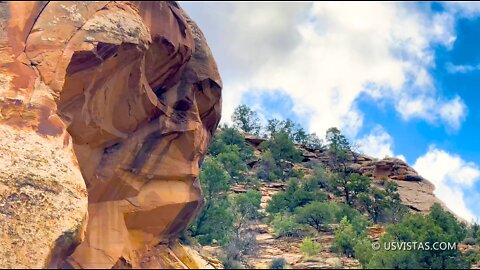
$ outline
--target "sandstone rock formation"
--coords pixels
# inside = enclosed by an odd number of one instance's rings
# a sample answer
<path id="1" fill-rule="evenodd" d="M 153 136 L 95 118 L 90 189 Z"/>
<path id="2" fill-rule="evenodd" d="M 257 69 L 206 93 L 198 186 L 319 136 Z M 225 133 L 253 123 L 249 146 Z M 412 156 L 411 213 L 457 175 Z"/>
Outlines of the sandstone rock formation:
<path id="1" fill-rule="evenodd" d="M 175 2 L 112 2 L 108 1 L 80 2 L 1 2 L 0 10 L 0 165 L 5 169 L 0 174 L 0 267 L 65 267 L 88 268 L 135 267 L 194 267 L 198 266 L 175 239 L 195 216 L 204 201 L 198 179 L 198 168 L 220 118 L 221 104 L 221 80 L 211 53 L 200 30 Z"/>
<path id="2" fill-rule="evenodd" d="M 352 152 L 346 166 L 351 172 L 355 172 L 372 178 L 376 184 L 380 184 L 385 180 L 391 180 L 398 184 L 398 192 L 401 198 L 403 204 L 409 207 L 413 210 L 420 212 L 427 213 L 434 203 L 440 203 L 443 207 L 447 209 L 445 205 L 434 195 L 434 185 L 418 174 L 415 170 L 402 160 L 395 158 L 385 158 L 380 160 L 361 154 Z M 332 169 L 331 159 L 325 149 L 317 150 L 311 149 L 298 145 L 299 148 L 302 152 L 303 158 L 303 162 L 311 162 L 320 164 L 328 169 Z M 251 146 L 257 148 L 264 139 L 250 135 L 244 137 Z"/>

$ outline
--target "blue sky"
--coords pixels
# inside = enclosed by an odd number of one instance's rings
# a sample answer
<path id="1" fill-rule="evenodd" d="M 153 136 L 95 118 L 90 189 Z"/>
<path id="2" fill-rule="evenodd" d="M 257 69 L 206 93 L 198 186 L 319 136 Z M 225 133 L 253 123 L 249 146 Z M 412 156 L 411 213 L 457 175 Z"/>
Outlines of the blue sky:
<path id="1" fill-rule="evenodd" d="M 223 99 L 223 121 L 228 122 L 234 107 L 244 102 L 256 110 L 265 118 L 291 118 L 313 132 L 323 134 L 328 127 L 337 126 L 365 153 L 379 158 L 394 156 L 404 159 L 425 177 L 436 185 L 435 193 L 448 207 L 467 220 L 478 219 L 480 215 L 480 51 L 480 3 L 342 3 L 208 3 L 186 2 L 181 4 L 202 29 L 216 59 L 224 82 Z"/>

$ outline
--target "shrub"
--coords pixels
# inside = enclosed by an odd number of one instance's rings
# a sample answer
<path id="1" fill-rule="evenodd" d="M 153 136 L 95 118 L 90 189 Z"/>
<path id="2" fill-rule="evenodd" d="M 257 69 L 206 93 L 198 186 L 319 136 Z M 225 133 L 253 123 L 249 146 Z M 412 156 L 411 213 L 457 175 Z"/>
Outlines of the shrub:
<path id="1" fill-rule="evenodd" d="M 339 203 L 338 205 L 338 209 L 336 213 L 336 219 L 339 223 L 345 217 L 348 219 L 353 227 L 355 234 L 358 235 L 364 234 L 366 232 L 366 228 L 371 225 L 371 222 L 366 219 L 359 211 L 348 205 L 347 204 Z"/>
<path id="2" fill-rule="evenodd" d="M 234 217 L 231 212 L 228 206 L 224 203 L 217 205 L 211 203 L 207 203 L 206 208 L 199 216 L 196 220 L 192 225 L 190 229 L 192 233 L 192 236 L 196 237 L 202 245 L 211 244 L 215 239 L 221 243 L 225 243 L 229 241 L 231 236 L 233 233 L 233 227 Z"/>
<path id="3" fill-rule="evenodd" d="M 283 160 L 293 162 L 301 162 L 302 158 L 301 152 L 296 148 L 292 140 L 291 140 L 286 132 L 281 131 L 272 135 L 272 136 L 269 140 L 264 142 L 260 144 L 259 148 L 263 150 L 270 150 L 271 153 L 276 162 Z"/>
<path id="4" fill-rule="evenodd" d="M 247 163 L 252 159 L 254 150 L 246 141 L 244 137 L 236 130 L 234 128 L 224 127 L 221 131 L 216 133 L 213 139 L 210 144 L 208 151 L 208 154 L 215 157 L 221 153 L 229 152 L 229 147 L 238 147 L 240 156 L 243 161 Z"/>
<path id="5" fill-rule="evenodd" d="M 335 252 L 346 255 L 348 257 L 352 257 L 354 253 L 354 246 L 356 245 L 357 237 L 352 226 L 345 216 L 340 223 L 340 226 L 335 233 L 334 244 L 333 242 L 332 250 Z"/>
<path id="6" fill-rule="evenodd" d="M 266 211 L 269 213 L 277 213 L 285 211 L 294 212 L 297 207 L 303 206 L 313 201 L 318 201 L 323 200 L 324 202 L 327 198 L 327 195 L 325 193 L 318 191 L 315 192 L 309 191 L 306 185 L 300 186 L 296 179 L 291 179 L 285 192 L 280 192 L 272 196 L 272 198 L 269 202 Z"/>
<path id="7" fill-rule="evenodd" d="M 298 223 L 302 224 L 306 224 L 313 227 L 319 232 L 327 227 L 334 219 L 336 209 L 336 205 L 332 203 L 318 202 L 313 202 L 309 204 L 302 207 L 297 208 L 295 212 L 296 214 L 296 219 Z"/>
<path id="8" fill-rule="evenodd" d="M 308 179 L 307 183 L 314 189 L 321 188 L 328 190 L 332 190 L 332 182 L 331 178 L 329 174 L 325 172 L 324 168 L 320 166 L 314 168 L 314 171 L 312 176 Z"/>
<path id="9" fill-rule="evenodd" d="M 261 206 L 261 200 L 262 194 L 258 191 L 254 191 L 250 190 L 245 193 L 239 194 L 234 197 L 233 204 L 234 208 L 238 215 L 238 219 L 237 221 L 242 223 L 246 220 L 253 220 L 258 218 L 260 214 L 258 211 Z"/>
<path id="10" fill-rule="evenodd" d="M 321 250 L 322 249 L 320 244 L 308 237 L 303 239 L 301 245 L 300 244 L 300 249 L 305 256 L 308 257 L 310 257 L 319 254 Z"/>
<path id="11" fill-rule="evenodd" d="M 286 260 L 282 257 L 278 258 L 274 258 L 271 262 L 269 266 L 270 269 L 284 269 L 286 265 Z"/>
<path id="12" fill-rule="evenodd" d="M 273 219 L 271 223 L 274 231 L 277 237 L 286 236 L 301 236 L 302 232 L 302 226 L 295 221 L 295 217 L 290 215 L 286 215 L 276 214 Z"/>
<path id="13" fill-rule="evenodd" d="M 476 244 L 476 240 L 474 238 L 470 237 L 466 238 L 465 239 L 463 242 L 464 244 L 469 245 L 474 245 Z"/>
<path id="14" fill-rule="evenodd" d="M 244 175 L 247 169 L 247 167 L 242 159 L 241 159 L 238 146 L 234 145 L 232 146 L 227 146 L 226 148 L 228 151 L 218 154 L 217 157 L 218 161 L 222 164 L 224 168 L 229 175 L 233 182 L 242 182 L 244 179 Z"/>
<path id="15" fill-rule="evenodd" d="M 367 265 L 373 255 L 374 250 L 372 248 L 372 243 L 370 239 L 366 237 L 365 237 L 361 239 L 355 244 L 353 251 L 354 251 L 354 256 L 360 263 L 360 264 L 364 266 Z"/>
<path id="16" fill-rule="evenodd" d="M 244 269 L 244 266 L 239 261 L 235 260 L 234 260 L 230 258 L 225 255 L 221 255 L 220 258 L 219 258 L 223 265 L 225 269 Z"/>
<path id="17" fill-rule="evenodd" d="M 396 241 L 400 241 L 407 242 L 411 241 L 424 242 L 445 242 L 450 243 L 461 242 L 465 239 L 466 231 L 465 224 L 461 223 L 450 213 L 442 209 L 440 205 L 436 204 L 430 210 L 429 214 L 425 216 L 411 213 L 404 216 L 400 223 L 387 226 L 385 232 L 381 238 L 381 243 Z M 374 253 L 367 266 L 378 269 L 403 269 L 407 268 L 424 269 L 461 269 L 470 268 L 470 260 L 458 249 L 434 250 L 422 250 L 415 252 L 400 250 L 393 251 L 382 249 Z"/>
<path id="18" fill-rule="evenodd" d="M 256 240 L 255 234 L 251 233 L 245 233 L 247 234 L 242 234 L 233 238 L 225 245 L 223 249 L 223 253 L 221 254 L 220 259 L 226 270 L 227 269 L 243 269 L 244 267 L 241 263 L 244 255 L 253 254 L 257 250 L 258 246 Z"/>
<path id="19" fill-rule="evenodd" d="M 222 166 L 215 158 L 207 157 L 204 162 L 200 174 L 200 179 L 206 200 L 206 204 L 203 210 L 189 228 L 192 236 L 198 239 L 201 244 L 210 244 L 214 240 L 220 241 L 222 244 L 228 242 L 229 238 L 233 231 L 234 216 L 230 208 L 230 204 L 226 197 L 226 193 L 230 188 L 229 178 Z"/>
<path id="20" fill-rule="evenodd" d="M 465 256 L 469 263 L 470 262 L 472 264 L 476 264 L 480 263 L 480 251 L 471 249 L 465 251 Z"/>
<path id="21" fill-rule="evenodd" d="M 273 157 L 271 152 L 267 150 L 263 153 L 261 158 L 256 167 L 256 173 L 258 178 L 261 179 L 268 181 L 272 181 L 277 179 L 281 177 L 282 171 L 278 167 Z"/>

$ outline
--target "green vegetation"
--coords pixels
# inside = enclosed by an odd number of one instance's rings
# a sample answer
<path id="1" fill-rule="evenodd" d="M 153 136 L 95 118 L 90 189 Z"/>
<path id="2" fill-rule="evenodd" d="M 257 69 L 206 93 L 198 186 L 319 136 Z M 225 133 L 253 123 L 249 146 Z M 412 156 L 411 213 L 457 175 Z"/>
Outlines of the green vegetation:
<path id="1" fill-rule="evenodd" d="M 346 255 L 348 257 L 352 257 L 354 254 L 354 248 L 360 241 L 366 237 L 364 233 L 365 228 L 355 228 L 345 215 L 340 222 L 340 227 L 336 230 L 335 235 L 334 243 L 331 249 L 335 252 Z"/>
<path id="2" fill-rule="evenodd" d="M 296 221 L 301 224 L 305 224 L 311 226 L 319 232 L 328 229 L 328 225 L 330 225 L 334 220 L 335 212 L 337 211 L 335 203 L 320 202 L 316 201 L 302 207 L 298 207 L 295 212 L 296 216 Z"/>
<path id="3" fill-rule="evenodd" d="M 263 153 L 257 167 L 257 177 L 262 180 L 271 181 L 279 179 L 283 173 L 282 168 L 278 167 L 276 162 L 272 155 L 271 151 L 267 150 L 263 152 Z"/>
<path id="4" fill-rule="evenodd" d="M 273 195 L 271 200 L 270 200 L 266 209 L 267 212 L 272 214 L 281 212 L 285 212 L 293 213 L 297 207 L 303 206 L 313 201 L 324 201 L 327 199 L 327 195 L 325 192 L 318 190 L 310 190 L 308 185 L 300 185 L 298 179 L 291 179 L 289 182 L 285 192 L 281 192 Z"/>
<path id="5" fill-rule="evenodd" d="M 261 199 L 261 193 L 257 191 L 248 191 L 248 192 L 235 196 L 233 200 L 233 205 L 234 213 L 236 213 L 236 217 L 237 223 L 236 227 L 237 235 L 239 234 L 248 221 L 255 220 L 259 218 L 261 214 L 257 211 L 260 209 Z"/>
<path id="6" fill-rule="evenodd" d="M 453 245 L 460 242 L 465 238 L 467 231 L 466 225 L 457 221 L 455 217 L 451 214 L 442 209 L 440 205 L 435 204 L 431 209 L 427 216 L 412 213 L 406 214 L 400 223 L 387 226 L 386 232 L 382 237 L 380 241 L 381 247 L 386 246 L 390 243 L 395 242 L 415 242 L 430 243 L 431 248 L 427 250 L 426 246 L 420 249 L 414 251 L 408 250 L 389 250 L 381 249 L 375 252 L 372 257 L 364 262 L 366 268 L 391 268 L 442 269 L 466 269 L 470 268 L 470 263 L 465 256 L 457 248 L 444 250 L 434 250 L 433 243 L 438 242 L 444 242 Z"/>
<path id="7" fill-rule="evenodd" d="M 303 239 L 301 244 L 300 247 L 301 252 L 308 258 L 309 257 L 319 254 L 322 249 L 321 245 L 315 241 L 308 237 L 307 237 Z"/>
<path id="8" fill-rule="evenodd" d="M 232 116 L 233 126 L 239 130 L 249 134 L 259 135 L 261 129 L 260 120 L 257 113 L 249 108 L 248 106 L 244 105 L 239 105 L 234 111 Z"/>
<path id="9" fill-rule="evenodd" d="M 232 233 L 232 229 L 234 217 L 228 209 L 230 206 L 226 193 L 230 190 L 230 181 L 228 175 L 223 168 L 220 162 L 213 158 L 206 157 L 200 175 L 200 179 L 206 200 L 206 204 L 203 210 L 192 225 L 190 229 L 192 236 L 197 238 L 201 244 L 210 244 L 214 240 L 220 241 L 222 243 L 226 243 L 229 239 Z"/>
<path id="10" fill-rule="evenodd" d="M 294 216 L 290 214 L 275 214 L 271 223 L 271 225 L 277 237 L 285 236 L 290 237 L 300 236 L 303 235 L 303 227 L 295 221 L 295 216 Z"/>
<path id="11" fill-rule="evenodd" d="M 350 143 L 349 143 L 347 138 L 341 133 L 339 129 L 333 127 L 328 129 L 326 133 L 327 151 L 330 157 L 330 161 L 333 168 L 338 171 L 342 170 L 344 173 L 346 170 L 346 163 L 351 153 Z"/>
<path id="12" fill-rule="evenodd" d="M 278 258 L 276 258 L 272 260 L 269 266 L 269 269 L 284 269 L 287 263 L 285 259 L 282 257 Z"/>
<path id="13" fill-rule="evenodd" d="M 372 239 L 368 237 L 369 227 L 373 224 L 380 224 L 386 231 L 375 244 L 386 245 L 393 242 L 435 242 L 462 243 L 472 246 L 480 243 L 480 227 L 477 223 L 467 226 L 435 204 L 428 215 L 414 214 L 401 203 L 397 184 L 387 179 L 373 183 L 370 178 L 359 174 L 348 162 L 359 157 L 351 149 L 355 149 L 338 128 L 330 128 L 325 135 L 325 146 L 315 134 L 308 134 L 302 127 L 290 120 L 268 119 L 265 127 L 261 126 L 258 114 L 243 104 L 237 108 L 232 118 L 234 127 L 224 126 L 215 134 L 201 168 L 200 178 L 206 201 L 203 210 L 189 228 L 188 234 L 202 244 L 218 244 L 222 246 L 221 260 L 226 268 L 243 268 L 242 262 L 245 255 L 254 253 L 258 248 L 251 226 L 260 220 L 269 223 L 276 237 L 304 237 L 300 248 L 306 257 L 320 253 L 321 245 L 312 239 L 325 233 L 335 233 L 331 250 L 343 256 L 356 258 L 364 268 L 392 268 L 396 269 L 415 268 L 424 269 L 469 268 L 471 264 L 479 263 L 480 253 L 477 249 L 470 249 L 462 254 L 458 249 L 452 250 L 372 250 Z M 266 208 L 266 214 L 259 212 L 262 194 L 258 191 L 262 182 L 283 182 L 284 190 L 273 195 Z M 298 166 L 304 158 L 297 144 L 302 144 L 307 148 L 322 151 L 328 155 L 327 166 L 312 162 L 310 166 Z M 242 132 L 262 136 L 264 140 L 258 147 L 259 153 L 246 141 Z M 277 258 L 270 263 L 271 269 L 282 269 L 286 267 L 284 258 Z M 229 190 L 235 184 L 243 184 L 247 189 L 246 193 L 234 194 Z"/>
<path id="14" fill-rule="evenodd" d="M 296 162 L 300 162 L 302 159 L 301 152 L 297 149 L 292 141 L 289 137 L 287 133 L 282 131 L 272 135 L 270 139 L 262 143 L 259 148 L 262 150 L 269 150 L 272 154 L 273 159 L 277 162 L 285 161 Z"/>

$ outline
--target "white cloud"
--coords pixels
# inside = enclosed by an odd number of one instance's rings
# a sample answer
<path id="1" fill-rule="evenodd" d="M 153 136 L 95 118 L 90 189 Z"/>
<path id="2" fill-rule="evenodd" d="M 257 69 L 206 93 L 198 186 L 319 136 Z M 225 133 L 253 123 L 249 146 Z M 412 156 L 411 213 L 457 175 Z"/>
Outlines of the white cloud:
<path id="1" fill-rule="evenodd" d="M 392 157 L 393 155 L 392 147 L 393 141 L 392 137 L 387 133 L 385 131 L 381 126 L 376 126 L 371 132 L 371 133 L 363 137 L 356 141 L 356 143 L 359 147 L 359 150 L 363 153 L 373 157 L 379 158 L 383 158 L 387 156 Z"/>
<path id="2" fill-rule="evenodd" d="M 422 95 L 424 96 L 402 98 L 396 105 L 397 109 L 402 117 L 406 120 L 416 117 L 421 118 L 433 124 L 440 121 L 447 124 L 448 130 L 457 130 L 461 125 L 467 114 L 467 107 L 461 98 L 457 96 L 449 100 L 437 100 L 429 96 Z"/>
<path id="3" fill-rule="evenodd" d="M 346 5 L 332 2 L 300 3 L 193 3 L 181 3 L 204 32 L 217 60 L 224 80 L 223 102 L 223 121 L 228 121 L 233 110 L 241 101 L 242 95 L 248 91 L 283 91 L 293 99 L 293 111 L 301 116 L 310 119 L 309 130 L 323 135 L 330 126 L 336 126 L 351 137 L 355 137 L 362 126 L 364 116 L 354 103 L 361 93 L 367 93 L 378 99 L 391 100 L 404 119 L 419 118 L 433 122 L 442 123 L 454 129 L 458 129 L 465 114 L 460 97 L 457 101 L 441 98 L 434 87 L 433 80 L 428 70 L 434 66 L 434 44 L 450 48 L 455 40 L 454 19 L 450 13 L 430 13 L 418 10 L 415 5 L 404 3 L 350 3 Z"/>
<path id="4" fill-rule="evenodd" d="M 371 132 L 360 139 L 356 140 L 355 144 L 357 145 L 360 152 L 373 157 L 380 159 L 386 157 L 395 157 L 400 159 L 406 161 L 405 156 L 401 155 L 394 155 L 393 148 L 392 150 L 394 144 L 393 139 L 384 129 L 382 126 L 378 125 L 373 128 Z"/>
<path id="5" fill-rule="evenodd" d="M 448 72 L 453 74 L 458 73 L 466 73 L 471 72 L 478 69 L 480 67 L 469 65 L 455 65 L 449 62 L 445 66 Z"/>
<path id="6" fill-rule="evenodd" d="M 471 189 L 480 179 L 480 169 L 475 163 L 464 161 L 460 156 L 452 154 L 438 148 L 431 146 L 426 154 L 418 158 L 413 167 L 424 177 L 432 182 L 436 188 L 434 194 L 440 199 L 453 211 L 458 215 L 468 221 L 471 221 L 480 218 L 480 213 L 474 213 L 467 206 L 468 197 L 465 196 L 465 193 L 471 193 Z"/>
<path id="7" fill-rule="evenodd" d="M 460 97 L 456 96 L 455 98 L 449 101 L 444 103 L 440 108 L 439 113 L 440 111 L 440 116 L 443 120 L 449 124 L 449 126 L 455 129 L 458 129 L 466 116 L 466 106 L 462 100 L 461 101 Z"/>
<path id="8" fill-rule="evenodd" d="M 449 12 L 449 13 L 454 14 L 457 16 L 459 16 L 472 19 L 480 14 L 480 3 L 478 2 L 467 1 L 463 2 L 455 2 L 451 1 L 453 2 L 444 2 L 443 5 Z"/>
<path id="9" fill-rule="evenodd" d="M 480 70 L 480 65 L 455 65 L 449 62 L 445 66 L 448 72 L 453 74 L 458 73 L 467 73 L 475 71 Z"/>

